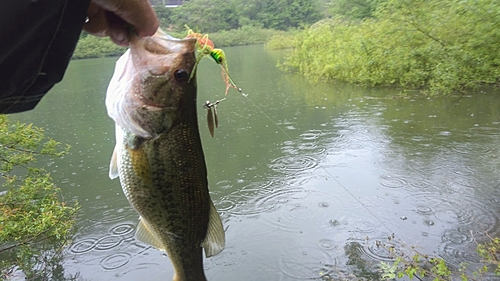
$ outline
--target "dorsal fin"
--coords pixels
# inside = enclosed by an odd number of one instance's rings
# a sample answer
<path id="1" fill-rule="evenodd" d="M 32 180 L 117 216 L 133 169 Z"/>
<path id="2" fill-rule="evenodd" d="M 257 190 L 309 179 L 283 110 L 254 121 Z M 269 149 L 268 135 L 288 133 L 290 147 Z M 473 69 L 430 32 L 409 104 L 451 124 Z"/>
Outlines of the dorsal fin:
<path id="1" fill-rule="evenodd" d="M 206 257 L 210 257 L 219 253 L 224 249 L 225 245 L 225 234 L 222 222 L 220 217 L 211 199 L 210 200 L 210 210 L 209 223 L 206 236 L 203 242 L 203 249 L 204 247 Z"/>

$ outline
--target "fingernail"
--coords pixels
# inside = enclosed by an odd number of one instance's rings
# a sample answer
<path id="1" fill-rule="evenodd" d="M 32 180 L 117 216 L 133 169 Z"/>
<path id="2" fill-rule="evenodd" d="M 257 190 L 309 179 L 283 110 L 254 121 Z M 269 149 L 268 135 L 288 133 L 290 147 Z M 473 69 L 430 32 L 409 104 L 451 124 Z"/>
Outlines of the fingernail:
<path id="1" fill-rule="evenodd" d="M 122 42 L 126 39 L 126 35 L 120 30 L 120 31 L 115 32 L 115 39 L 120 42 Z"/>
<path id="2" fill-rule="evenodd" d="M 112 40 L 117 44 L 123 46 L 127 46 L 129 45 L 129 41 L 127 35 L 125 31 L 120 29 L 115 29 L 117 30 L 113 30 L 112 35 Z"/>

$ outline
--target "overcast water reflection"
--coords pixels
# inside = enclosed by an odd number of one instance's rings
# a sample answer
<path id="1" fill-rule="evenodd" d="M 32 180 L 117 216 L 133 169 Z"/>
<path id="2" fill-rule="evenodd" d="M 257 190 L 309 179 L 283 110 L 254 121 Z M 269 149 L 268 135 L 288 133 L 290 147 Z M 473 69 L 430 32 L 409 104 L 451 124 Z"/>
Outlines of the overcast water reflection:
<path id="1" fill-rule="evenodd" d="M 208 167 L 211 196 L 222 217 L 226 232 L 226 248 L 220 255 L 204 260 L 208 280 L 256 280 L 353 280 L 353 275 L 374 281 L 379 261 L 391 261 L 389 253 L 378 245 L 382 242 L 401 251 L 417 245 L 422 253 L 438 255 L 455 266 L 464 261 L 473 265 L 480 260 L 475 254 L 477 242 L 485 241 L 487 234 L 499 236 L 500 164 L 500 94 L 498 90 L 480 91 L 467 95 L 428 99 L 424 97 L 400 98 L 397 91 L 367 89 L 343 84 L 311 84 L 300 76 L 283 73 L 274 66 L 284 53 L 266 52 L 260 45 L 226 49 L 232 77 L 248 95 L 248 99 L 233 90 L 218 107 L 220 125 L 212 139 L 207 129 L 203 104 L 205 100 L 215 101 L 224 97 L 224 86 L 217 66 L 204 59 L 198 72 L 200 129 Z M 67 275 L 79 273 L 82 280 L 170 280 L 173 274 L 171 263 L 163 253 L 134 240 L 134 234 L 138 216 L 125 199 L 118 181 L 108 179 L 108 166 L 114 143 L 114 128 L 104 109 L 104 95 L 117 58 L 72 61 L 63 83 L 55 87 L 34 111 L 11 116 L 15 119 L 32 122 L 45 128 L 48 135 L 72 146 L 71 155 L 46 165 L 68 200 L 77 198 L 81 206 L 74 243 L 65 250 L 64 270 Z"/>

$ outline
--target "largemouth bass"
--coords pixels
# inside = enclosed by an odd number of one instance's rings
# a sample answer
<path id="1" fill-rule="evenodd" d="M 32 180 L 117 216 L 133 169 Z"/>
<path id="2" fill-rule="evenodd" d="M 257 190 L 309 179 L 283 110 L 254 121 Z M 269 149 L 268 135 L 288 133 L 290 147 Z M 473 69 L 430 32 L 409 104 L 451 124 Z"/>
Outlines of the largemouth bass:
<path id="1" fill-rule="evenodd" d="M 128 200 L 141 217 L 136 234 L 137 239 L 167 252 L 175 270 L 173 281 L 202 281 L 206 280 L 203 268 L 202 246 L 207 257 L 217 254 L 224 248 L 225 240 L 222 222 L 210 198 L 208 187 L 206 166 L 198 128 L 196 104 L 197 87 L 195 75 L 196 67 L 195 49 L 196 39 L 177 40 L 160 31 L 152 37 L 140 38 L 132 37 L 130 49 L 117 61 L 115 71 L 107 91 L 106 104 L 109 116 L 115 121 L 116 133 L 116 145 L 110 165 L 110 177 L 115 178 L 119 176 L 121 185 Z"/>

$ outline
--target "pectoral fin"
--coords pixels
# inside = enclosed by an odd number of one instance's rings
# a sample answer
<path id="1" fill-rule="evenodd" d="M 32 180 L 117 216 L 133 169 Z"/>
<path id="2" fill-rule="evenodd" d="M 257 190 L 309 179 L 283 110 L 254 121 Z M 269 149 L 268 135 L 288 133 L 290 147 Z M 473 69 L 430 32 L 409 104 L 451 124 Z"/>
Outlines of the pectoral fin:
<path id="1" fill-rule="evenodd" d="M 145 184 L 152 185 L 152 178 L 151 171 L 148 159 L 145 153 L 143 148 L 139 146 L 136 149 L 126 148 L 130 156 L 132 166 L 138 178 L 142 180 Z"/>
<path id="2" fill-rule="evenodd" d="M 225 234 L 222 222 L 220 217 L 212 201 L 210 199 L 210 212 L 209 223 L 206 236 L 203 242 L 203 246 L 205 250 L 206 257 L 210 257 L 219 253 L 224 249 L 225 245 Z"/>
<path id="3" fill-rule="evenodd" d="M 112 179 L 114 179 L 118 177 L 119 176 L 118 167 L 118 163 L 117 157 L 118 159 L 117 153 L 118 155 L 118 149 L 117 145 L 116 145 L 113 152 L 110 164 L 109 171 L 109 177 Z"/>
<path id="4" fill-rule="evenodd" d="M 141 219 L 138 224 L 135 236 L 135 238 L 139 241 L 152 246 L 161 250 L 166 251 L 165 247 L 162 242 L 161 240 L 153 231 L 148 225 L 146 221 L 143 219 Z"/>

